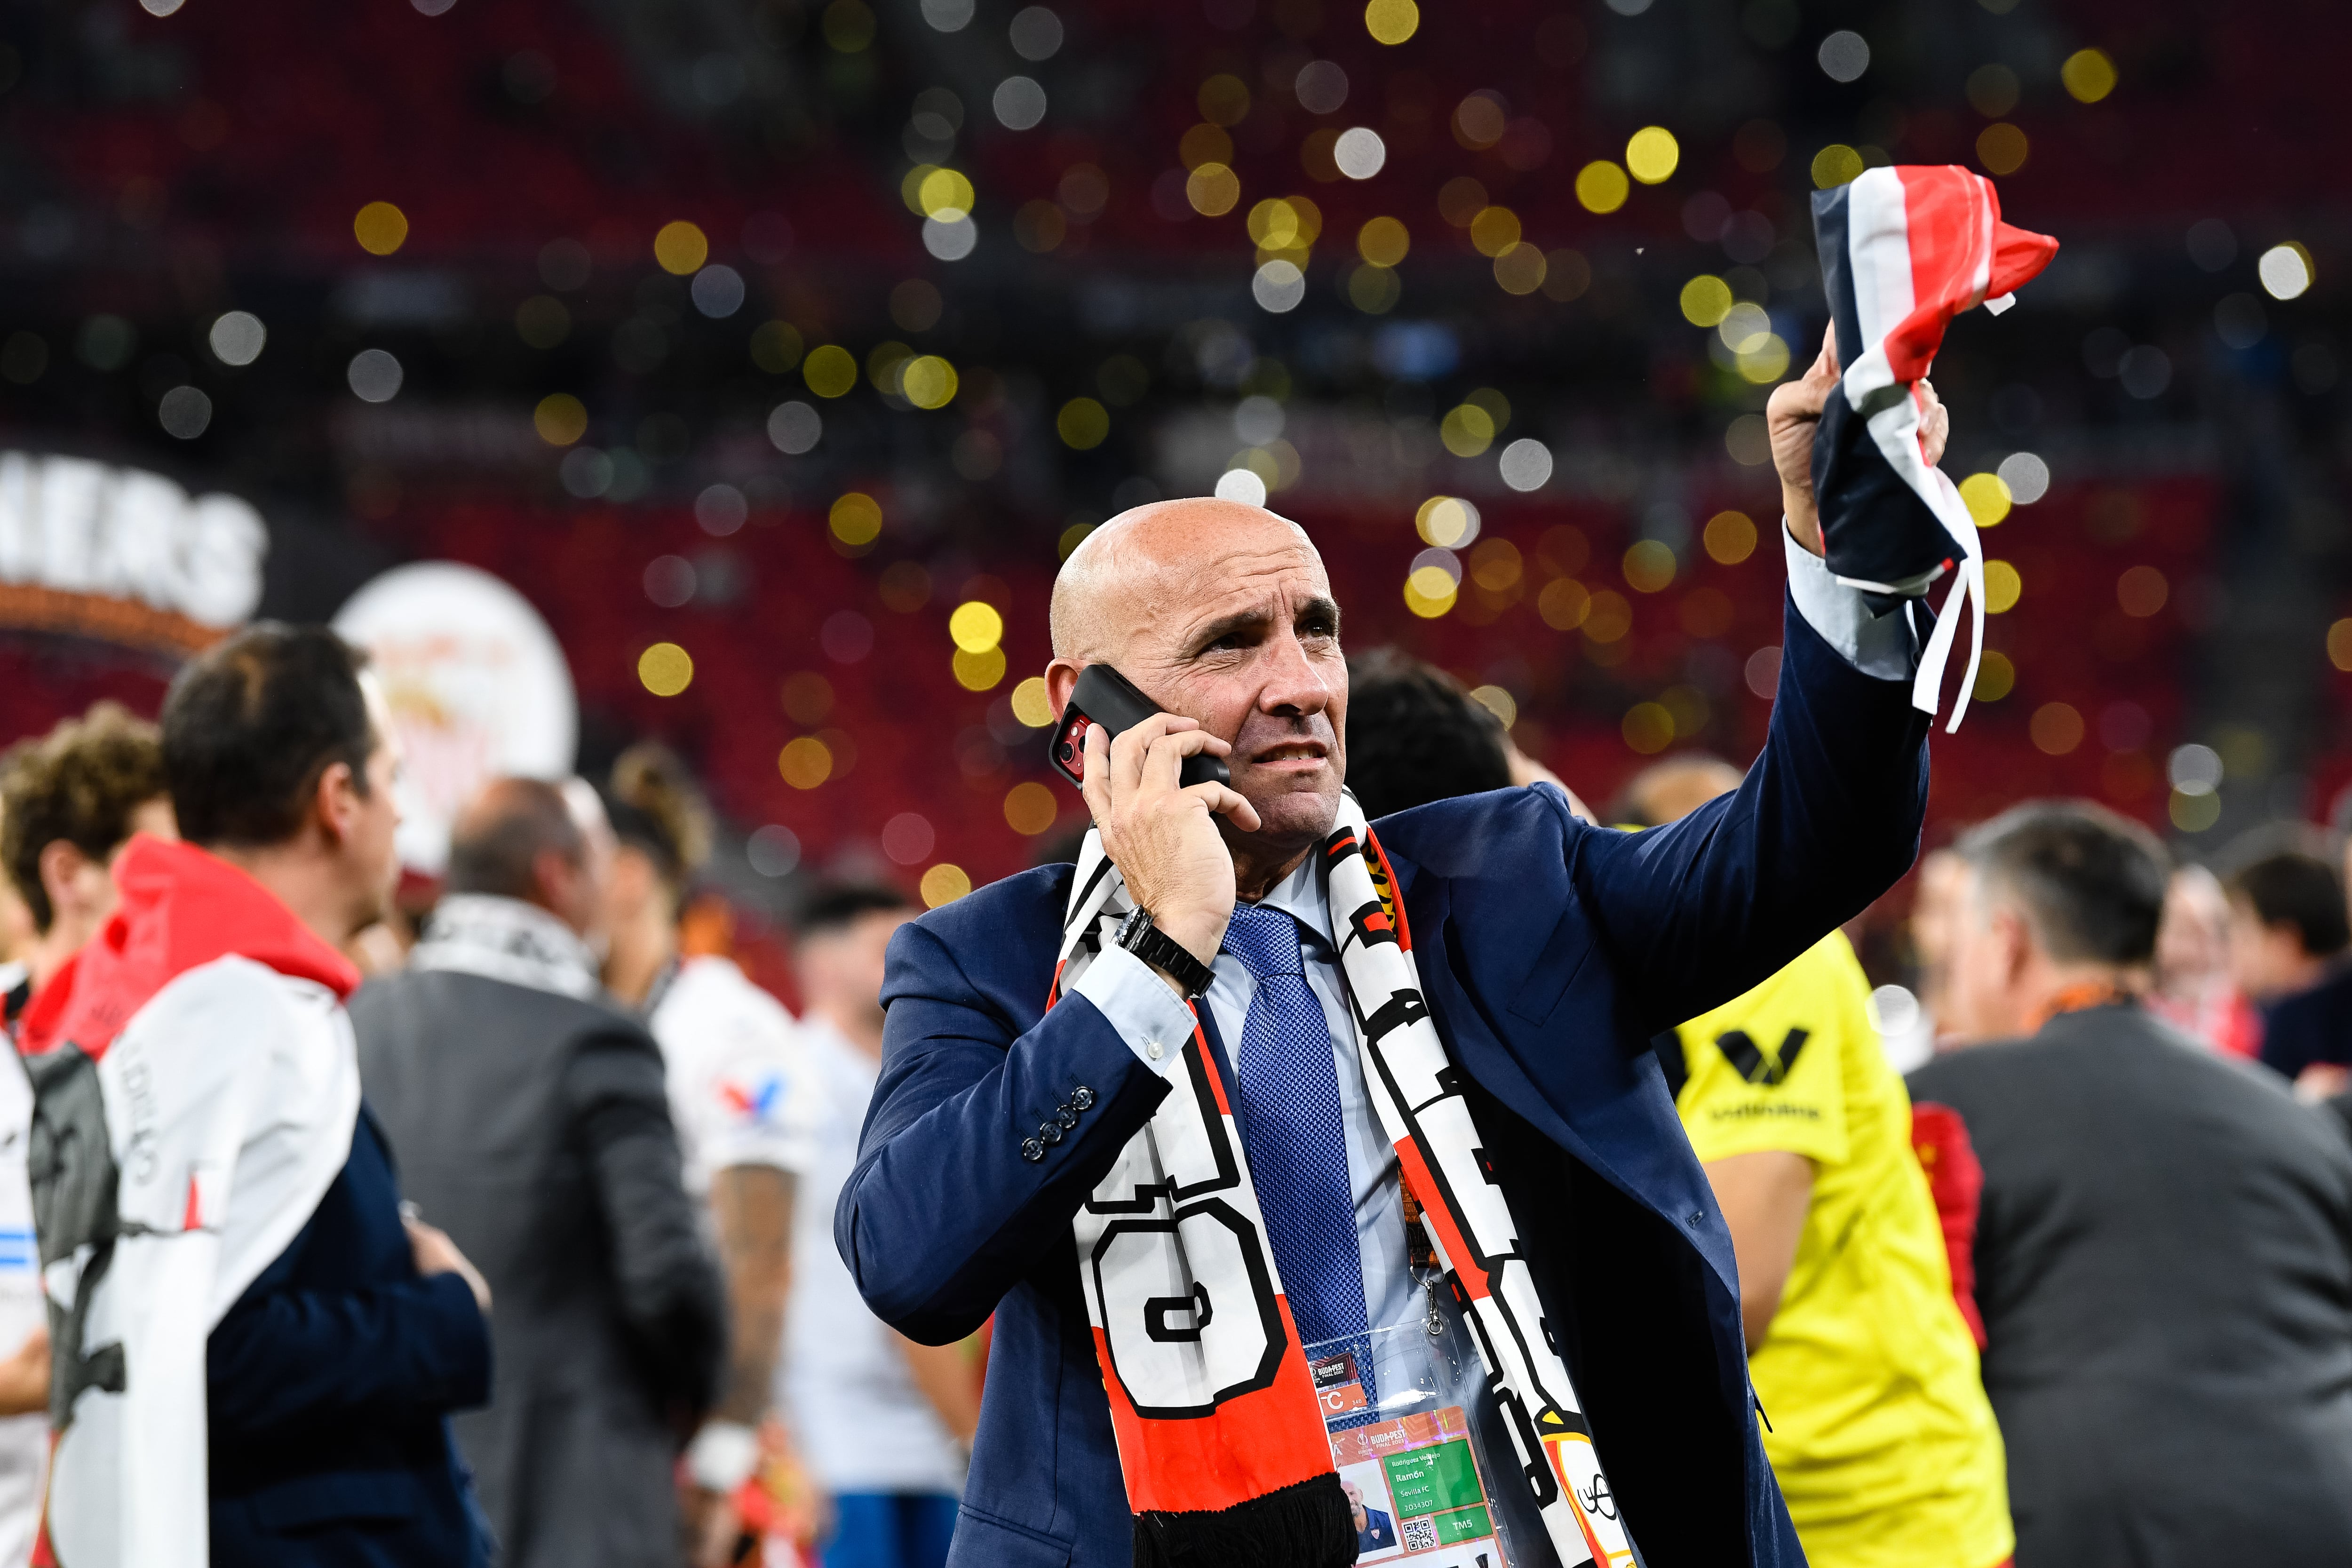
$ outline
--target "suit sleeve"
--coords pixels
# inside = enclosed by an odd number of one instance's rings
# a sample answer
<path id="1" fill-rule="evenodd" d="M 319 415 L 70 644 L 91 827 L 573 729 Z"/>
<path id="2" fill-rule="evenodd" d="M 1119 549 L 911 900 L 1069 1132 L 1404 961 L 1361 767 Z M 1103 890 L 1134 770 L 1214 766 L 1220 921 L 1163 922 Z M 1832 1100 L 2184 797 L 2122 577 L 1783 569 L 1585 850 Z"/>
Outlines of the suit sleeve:
<path id="1" fill-rule="evenodd" d="M 1865 674 L 1816 629 L 1792 601 L 1784 615 L 1783 658 L 1766 745 L 1738 788 L 1666 826 L 1633 834 L 1568 826 L 1570 872 L 1631 1000 L 1640 1037 L 1645 1037 L 1746 992 L 1867 905 L 1908 870 L 1916 850 L 1927 789 L 1927 717 L 1911 706 L 1910 680 Z"/>
<path id="2" fill-rule="evenodd" d="M 946 1344 L 978 1329 L 1008 1289 L 1055 1245 L 1066 1242 L 1078 1207 L 1169 1090 L 1086 994 L 1068 994 L 1025 1033 L 971 984 L 930 921 L 903 926 L 890 945 L 885 984 L 885 1065 L 863 1135 L 859 1159 L 835 1212 L 835 1243 L 875 1314 L 919 1342 Z M 1075 1121 L 1056 1142 L 1045 1142 L 1041 1126 L 1069 1105 Z"/>
<path id="3" fill-rule="evenodd" d="M 726 1351 L 724 1289 L 683 1183 L 680 1148 L 665 1087 L 662 1059 L 651 1038 L 636 1032 L 591 1035 L 580 1044 L 566 1072 L 562 1089 L 573 1132 L 586 1159 L 611 1240 L 611 1266 L 624 1320 L 673 1414 L 698 1418 L 714 1404 Z"/>
<path id="4" fill-rule="evenodd" d="M 207 1342 L 207 1405 L 215 1433 L 239 1433 L 269 1428 L 296 1417 L 332 1413 L 441 1412 L 480 1405 L 490 1397 L 490 1352 L 488 1326 L 467 1283 L 457 1275 L 415 1276 L 342 1291 L 298 1288 L 307 1253 L 320 1243 L 320 1217 L 314 1216 L 290 1246 L 264 1270 L 213 1330 Z"/>
<path id="5" fill-rule="evenodd" d="M 489 1395 L 489 1355 L 487 1326 L 465 1281 L 454 1274 L 356 1292 L 269 1291 L 242 1301 L 213 1331 L 208 1346 L 208 1414 L 216 1433 L 264 1429 L 298 1415 L 335 1411 L 448 1411 L 483 1405 Z"/>

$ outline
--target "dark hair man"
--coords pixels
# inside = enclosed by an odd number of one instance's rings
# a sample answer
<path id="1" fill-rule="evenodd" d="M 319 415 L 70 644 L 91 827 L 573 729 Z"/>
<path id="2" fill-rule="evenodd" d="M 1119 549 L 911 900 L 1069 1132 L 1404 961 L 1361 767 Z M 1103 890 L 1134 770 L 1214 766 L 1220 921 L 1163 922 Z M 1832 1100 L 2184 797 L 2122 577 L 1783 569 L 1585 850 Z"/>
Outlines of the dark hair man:
<path id="1" fill-rule="evenodd" d="M 2352 942 L 2352 923 L 2347 923 L 2345 887 L 2338 868 L 2327 857 L 2292 849 L 2253 858 L 2223 880 L 2231 908 L 2231 941 L 2233 967 L 2241 989 L 2259 1003 L 2268 1003 L 2316 984 Z"/>
<path id="2" fill-rule="evenodd" d="M 977 1371 L 962 1344 L 919 1345 L 875 1319 L 832 1243 L 830 1215 L 856 1160 L 857 1143 L 881 1068 L 885 1019 L 880 1001 L 887 943 L 917 910 L 902 891 L 879 884 L 821 888 L 803 908 L 795 927 L 794 962 L 803 1005 L 801 1032 L 808 1059 L 818 1143 L 797 1222 L 787 1371 L 793 1418 L 813 1475 L 833 1497 L 835 1533 L 824 1548 L 824 1562 L 864 1568 L 940 1568 L 957 1520 L 964 1458 L 979 1413 Z"/>
<path id="3" fill-rule="evenodd" d="M 1812 1568 L 1945 1568 L 2001 1564 L 2012 1548 L 2000 1435 L 1977 1372 L 1971 1330 L 1955 1299 L 1937 1205 L 1912 1149 L 1911 1108 L 1869 1016 L 1869 982 L 1843 933 L 1832 931 L 1760 985 L 1654 1038 L 1677 1112 L 1725 1216 L 1738 1261 L 1741 1317 L 1755 1386 L 1771 1422 L 1762 1439 Z M 1740 786 L 1740 770 L 1704 752 L 1685 752 L 1650 765 L 1630 781 L 1610 810 L 1612 820 L 1663 827 Z M 1426 785 L 1442 791 L 1448 780 L 1433 769 Z M 1462 794 L 1477 782 L 1464 769 Z"/>
<path id="4" fill-rule="evenodd" d="M 1303 530 L 1257 507 L 1204 499 L 1139 507 L 1096 529 L 1064 563 L 1052 601 L 1048 701 L 1062 709 L 1087 665 L 1110 664 L 1162 710 L 1118 735 L 1084 736 L 1085 796 L 1096 826 L 1078 863 L 1013 876 L 902 927 L 888 953 L 885 1066 L 835 1235 L 869 1305 L 912 1338 L 945 1342 L 994 1317 L 991 1373 L 952 1563 L 1001 1568 L 1198 1561 L 1309 1568 L 1355 1562 L 1359 1545 L 1305 1347 L 1370 1407 L 1433 1372 L 1429 1321 L 1507 1394 L 1462 1401 L 1506 1528 L 1579 1554 L 1709 1565 L 1801 1560 L 1753 1420 L 1730 1238 L 1646 1047 L 1653 1033 L 1758 983 L 1866 904 L 1910 864 L 1927 783 L 1910 616 L 1877 617 L 1818 557 L 1809 440 L 1838 374 L 1828 352 L 1770 405 L 1789 521 L 1786 649 L 1767 748 L 1738 794 L 1638 837 L 1588 826 L 1549 784 L 1448 800 L 1370 824 L 1344 792 L 1349 683 L 1328 574 Z M 1407 1186 L 1452 1281 L 1414 1273 Z M 1179 784 L 1183 759 L 1204 752 L 1227 762 L 1230 784 Z"/>
<path id="5" fill-rule="evenodd" d="M 1552 772 L 1520 751 L 1495 712 L 1473 699 L 1458 680 L 1443 670 L 1395 647 L 1381 647 L 1349 660 L 1350 716 L 1349 786 L 1370 818 L 1375 819 L 1439 799 L 1540 781 L 1561 786 L 1574 814 L 1590 821 L 1591 814 Z"/>
<path id="6" fill-rule="evenodd" d="M 2229 910 L 2229 949 L 2231 972 L 2240 990 L 2263 1010 L 2263 1062 L 2320 1099 L 2344 1086 L 2345 1064 L 2352 1063 L 2352 980 L 2338 973 L 2352 935 L 2341 871 L 2332 858 L 2298 847 L 2262 854 L 2243 863 L 2222 881 Z"/>
<path id="7" fill-rule="evenodd" d="M 110 872 L 115 855 L 135 831 L 175 837 L 157 731 L 113 702 L 100 701 L 84 716 L 65 720 L 45 736 L 21 742 L 0 758 L 0 866 L 30 928 L 5 954 L 21 974 L 0 1002 L 0 1028 L 13 1035 L 29 998 L 97 930 L 116 906 L 116 891 Z M 48 1442 L 47 1420 L 51 1372 L 46 1319 L 34 1249 L 23 1244 L 0 1248 L 0 1347 L 19 1346 L 0 1363 L 0 1562 L 28 1562 L 37 1529 Z M 0 1231 L 19 1238 L 32 1236 L 33 1212 L 25 1161 L 34 1099 L 23 1071 L 0 1069 Z"/>
<path id="8" fill-rule="evenodd" d="M 212 1561 L 251 1564 L 486 1563 L 488 1552 L 444 1419 L 488 1394 L 488 1289 L 443 1233 L 403 1219 L 386 1142 L 364 1107 L 344 1000 L 359 978 L 339 948 L 384 911 L 394 882 L 396 749 L 383 705 L 355 651 L 327 629 L 259 623 L 191 663 L 173 683 L 161 720 L 163 765 L 185 844 L 138 837 L 115 859 L 118 910 L 37 996 L 23 1028 L 37 1096 L 30 1162 L 56 1347 L 52 1417 L 58 1429 L 47 1522 L 57 1560 L 78 1567 L 184 1561 L 208 1537 Z"/>
<path id="9" fill-rule="evenodd" d="M 513 777 L 492 780 L 461 812 L 453 828 L 446 890 L 404 971 L 370 982 L 352 1001 L 362 1078 L 402 1158 L 405 1182 L 425 1213 L 446 1222 L 499 1292 L 498 1383 L 490 1406 L 455 1424 L 509 1568 L 667 1562 L 676 1554 L 680 1524 L 671 1470 L 679 1448 L 713 1402 L 725 1335 L 720 1289 L 683 1184 L 657 1047 L 603 991 L 589 938 L 600 921 L 611 843 L 600 816 L 584 821 L 562 785 Z"/>
<path id="10" fill-rule="evenodd" d="M 1986 1340 L 1982 1370 L 2008 1447 L 2019 1568 L 2183 1568 L 2225 1559 L 2279 1568 L 2314 1568 L 2352 1562 L 2352 1155 L 2336 1128 L 2258 1069 L 2217 1057 L 2152 1016 L 2140 1003 L 2167 888 L 2167 855 L 2147 830 L 2088 802 L 2018 805 L 1958 842 L 1972 876 L 1955 929 L 1948 997 L 1966 1032 L 1996 1042 L 1939 1058 L 1910 1076 L 1915 1100 L 1950 1107 L 1965 1122 L 1984 1173 L 1973 1260 Z"/>
<path id="11" fill-rule="evenodd" d="M 683 953 L 681 930 L 688 886 L 710 853 L 711 812 L 682 761 L 657 742 L 638 742 L 617 758 L 603 797 L 617 841 L 604 904 L 610 943 L 604 968 L 607 984 L 625 1005 L 641 1011 L 663 1055 L 672 1114 L 679 1134 L 687 1190 L 707 1211 L 727 1282 L 730 1339 L 727 1375 L 717 1405 L 688 1450 L 687 1502 L 698 1560 L 711 1566 L 730 1557 L 740 1529 L 730 1499 L 757 1464 L 759 1428 L 774 1401 L 793 1261 L 796 1183 L 814 1157 L 815 1079 L 787 1010 L 722 952 Z"/>

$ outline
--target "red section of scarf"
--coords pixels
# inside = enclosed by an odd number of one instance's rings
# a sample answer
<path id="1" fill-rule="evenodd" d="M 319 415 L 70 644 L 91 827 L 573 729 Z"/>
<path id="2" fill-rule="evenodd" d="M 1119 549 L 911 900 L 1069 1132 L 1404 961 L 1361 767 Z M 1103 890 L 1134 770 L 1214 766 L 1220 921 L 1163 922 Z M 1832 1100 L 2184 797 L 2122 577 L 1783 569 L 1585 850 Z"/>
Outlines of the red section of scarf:
<path id="1" fill-rule="evenodd" d="M 1953 316 L 1985 299 L 2009 294 L 2041 271 L 2059 248 L 2055 238 L 2013 227 L 2000 221 L 1999 201 L 1991 181 L 1958 166 L 1899 166 L 1912 269 L 1914 310 L 1885 337 L 1885 344 L 1895 380 L 1908 384 L 1926 375 Z"/>
<path id="2" fill-rule="evenodd" d="M 226 955 L 243 956 L 288 976 L 318 982 L 346 999 L 362 980 L 356 966 L 301 922 L 285 904 L 246 872 L 199 847 L 142 836 L 134 837 L 118 856 L 112 873 L 121 894 L 117 910 L 95 938 L 53 976 L 26 1013 L 19 1047 L 29 1057 L 70 1041 L 97 1060 L 142 1006 L 180 974 Z"/>
<path id="3" fill-rule="evenodd" d="M 1285 1337 L 1284 1352 L 1274 1380 L 1267 1386 L 1222 1401 L 1207 1416 L 1170 1419 L 1145 1417 L 1135 1409 L 1114 1366 L 1104 1329 L 1092 1330 L 1131 1513 L 1222 1511 L 1334 1470 L 1320 1405 L 1286 1295 L 1276 1296 Z M 1211 1094 L 1214 1115 L 1231 1120 L 1229 1097 L 1192 1004 L 1186 1003 L 1196 1017 L 1193 1044 Z M 1045 1008 L 1050 1012 L 1062 997 L 1059 963 Z"/>
<path id="4" fill-rule="evenodd" d="M 1131 1512 L 1222 1511 L 1335 1470 L 1320 1406 L 1286 1297 L 1276 1296 L 1286 1342 L 1276 1376 L 1268 1386 L 1222 1401 L 1210 1416 L 1182 1419 L 1145 1418 L 1136 1412 L 1112 1366 L 1105 1331 L 1093 1330 Z"/>

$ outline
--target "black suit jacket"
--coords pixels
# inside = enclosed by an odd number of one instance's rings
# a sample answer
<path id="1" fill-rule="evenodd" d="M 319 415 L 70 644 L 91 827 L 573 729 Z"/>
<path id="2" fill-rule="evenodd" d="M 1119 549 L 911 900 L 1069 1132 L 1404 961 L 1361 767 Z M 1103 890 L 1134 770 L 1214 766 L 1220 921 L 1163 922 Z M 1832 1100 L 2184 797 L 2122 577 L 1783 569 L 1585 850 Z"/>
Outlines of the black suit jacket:
<path id="1" fill-rule="evenodd" d="M 2278 1568 L 2340 1568 L 2352 1563 L 2352 1152 L 2339 1131 L 2262 1069 L 2214 1057 L 2133 1005 L 2061 1014 L 2031 1040 L 1971 1047 L 1942 1057 L 1910 1075 L 1913 1100 L 1951 1105 L 1963 1116 L 1986 1175 L 1975 1248 L 1977 1291 L 1988 1337 L 1983 1373 L 2007 1446 L 2019 1568 L 2199 1568 L 2223 1561 Z"/>
<path id="2" fill-rule="evenodd" d="M 400 1156 L 407 1192 L 484 1274 L 493 1291 L 498 1380 L 489 1407 L 457 1419 L 456 1432 L 500 1544 L 502 1568 L 634 1568 L 673 1559 L 678 1529 L 672 1470 L 677 1447 L 712 1401 L 726 1346 L 723 1289 L 684 1186 L 657 1047 L 638 1022 L 601 1003 L 447 970 L 412 970 L 367 984 L 350 1002 L 363 1085 Z"/>

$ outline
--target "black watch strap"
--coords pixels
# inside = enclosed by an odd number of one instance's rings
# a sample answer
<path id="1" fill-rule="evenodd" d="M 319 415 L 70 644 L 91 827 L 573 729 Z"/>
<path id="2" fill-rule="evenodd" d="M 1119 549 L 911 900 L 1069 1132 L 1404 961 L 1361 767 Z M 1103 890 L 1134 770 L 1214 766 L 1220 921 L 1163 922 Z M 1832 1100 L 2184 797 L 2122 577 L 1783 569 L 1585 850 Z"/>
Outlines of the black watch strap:
<path id="1" fill-rule="evenodd" d="M 1128 915 L 1118 929 L 1116 943 L 1139 959 L 1165 972 L 1182 988 L 1187 1000 L 1196 1000 L 1207 993 L 1213 979 L 1213 969 L 1156 926 L 1149 911 L 1139 907 Z"/>

